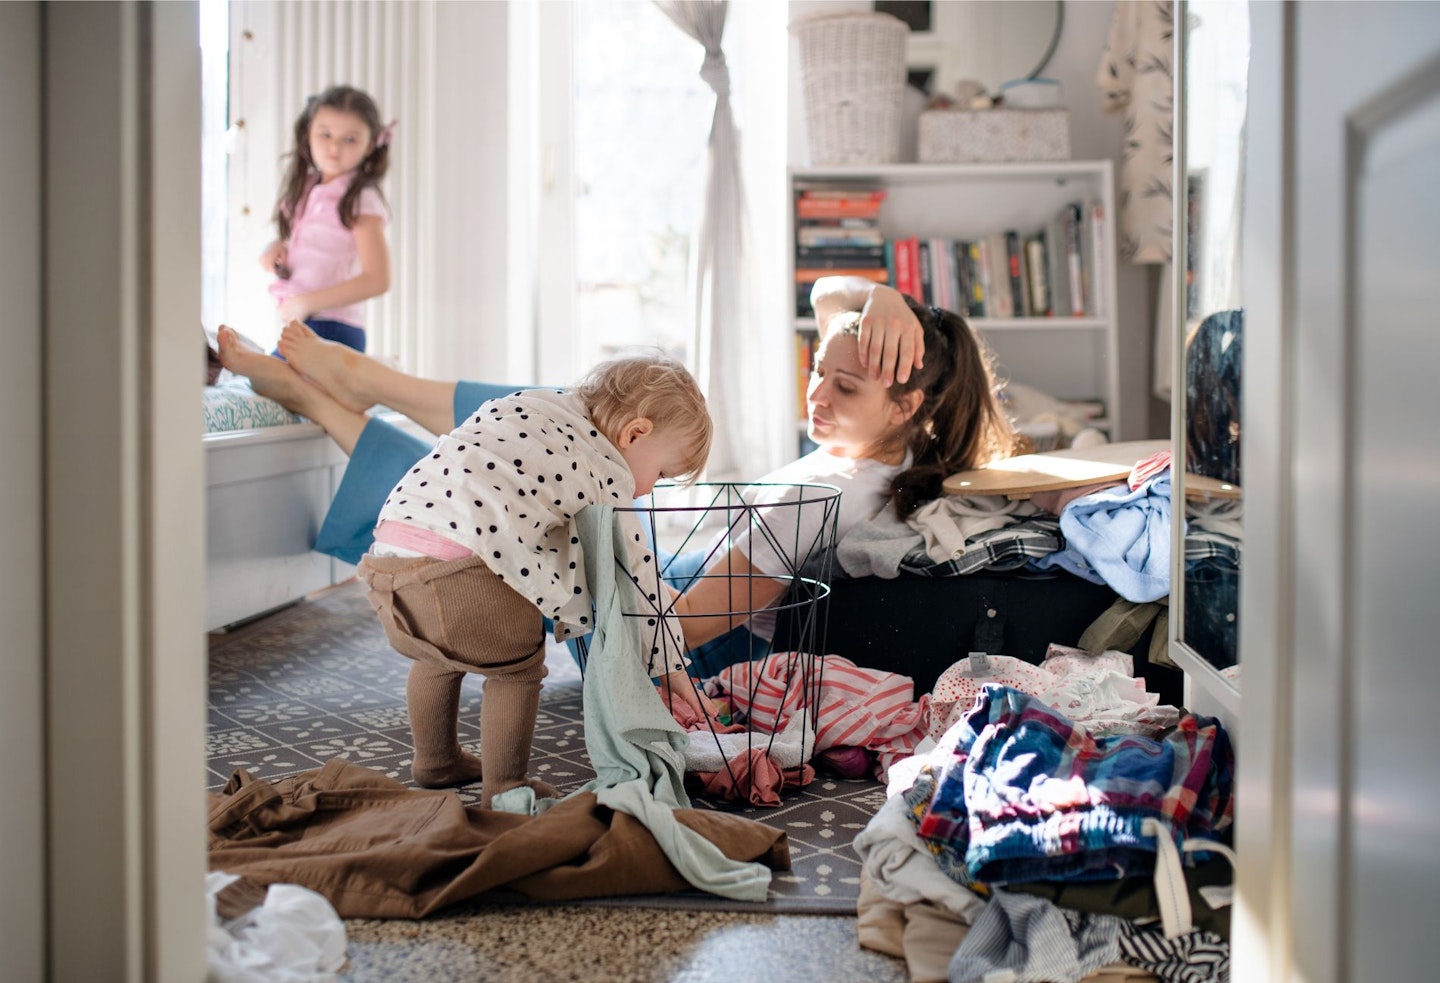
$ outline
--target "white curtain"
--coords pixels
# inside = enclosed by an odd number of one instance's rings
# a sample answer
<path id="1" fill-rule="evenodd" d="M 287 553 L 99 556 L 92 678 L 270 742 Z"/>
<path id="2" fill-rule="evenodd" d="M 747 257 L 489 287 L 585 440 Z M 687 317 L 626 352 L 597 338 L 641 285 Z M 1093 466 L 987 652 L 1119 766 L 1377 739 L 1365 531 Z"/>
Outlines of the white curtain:
<path id="1" fill-rule="evenodd" d="M 655 0 L 656 5 L 684 32 L 703 46 L 705 55 L 699 75 L 715 91 L 716 103 L 708 145 L 705 196 L 694 256 L 696 375 L 705 391 L 716 430 L 707 473 L 709 480 L 742 480 L 755 478 L 755 454 L 746 449 L 769 447 L 767 420 L 744 410 L 767 403 L 748 392 L 762 375 L 752 367 L 748 372 L 742 358 L 745 332 L 756 321 L 749 285 L 753 282 L 738 131 L 731 106 L 729 70 L 722 47 L 729 0 Z"/>

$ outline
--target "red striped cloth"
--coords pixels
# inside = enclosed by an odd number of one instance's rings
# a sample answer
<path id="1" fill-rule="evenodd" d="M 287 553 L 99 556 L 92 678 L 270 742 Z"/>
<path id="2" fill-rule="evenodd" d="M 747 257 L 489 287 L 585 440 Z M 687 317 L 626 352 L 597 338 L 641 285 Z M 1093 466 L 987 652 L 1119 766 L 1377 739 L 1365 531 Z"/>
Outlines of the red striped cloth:
<path id="1" fill-rule="evenodd" d="M 842 657 L 833 655 L 809 657 L 784 652 L 725 668 L 714 681 L 728 697 L 734 710 L 747 716 L 752 730 L 769 732 L 782 730 L 796 712 L 815 715 L 816 752 L 839 746 L 860 746 L 877 753 L 881 781 L 891 764 L 912 754 L 926 736 L 929 719 L 929 695 L 923 695 L 915 702 L 913 679 L 890 672 L 860 667 Z"/>

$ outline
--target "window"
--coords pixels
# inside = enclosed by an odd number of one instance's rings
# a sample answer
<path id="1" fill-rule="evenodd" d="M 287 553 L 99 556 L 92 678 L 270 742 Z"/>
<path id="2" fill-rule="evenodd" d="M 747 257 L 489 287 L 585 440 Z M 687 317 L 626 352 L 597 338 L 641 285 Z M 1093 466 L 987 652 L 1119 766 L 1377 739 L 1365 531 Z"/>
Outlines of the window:
<path id="1" fill-rule="evenodd" d="M 690 253 L 703 195 L 705 154 L 715 96 L 696 74 L 702 52 L 652 4 L 581 0 L 573 5 L 573 71 L 575 324 L 584 361 L 591 364 L 632 345 L 656 345 L 687 361 L 691 355 Z"/>

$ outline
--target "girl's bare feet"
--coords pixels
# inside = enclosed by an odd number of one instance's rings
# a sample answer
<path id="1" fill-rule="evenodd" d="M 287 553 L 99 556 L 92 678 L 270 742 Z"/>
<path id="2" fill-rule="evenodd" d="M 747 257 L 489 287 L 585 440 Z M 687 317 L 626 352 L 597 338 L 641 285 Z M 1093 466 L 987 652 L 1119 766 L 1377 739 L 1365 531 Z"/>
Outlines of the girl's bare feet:
<path id="1" fill-rule="evenodd" d="M 286 360 L 300 373 L 322 389 L 343 406 L 357 412 L 366 412 L 377 400 L 368 396 L 364 390 L 365 373 L 371 360 L 363 354 L 347 346 L 322 338 L 301 321 L 292 321 L 284 327 L 277 347 Z"/>
<path id="2" fill-rule="evenodd" d="M 275 400 L 292 412 L 312 418 L 314 398 L 323 394 L 287 363 L 266 353 L 251 341 L 228 326 L 221 325 L 217 332 L 219 354 L 222 364 L 232 372 L 247 378 L 255 392 Z"/>

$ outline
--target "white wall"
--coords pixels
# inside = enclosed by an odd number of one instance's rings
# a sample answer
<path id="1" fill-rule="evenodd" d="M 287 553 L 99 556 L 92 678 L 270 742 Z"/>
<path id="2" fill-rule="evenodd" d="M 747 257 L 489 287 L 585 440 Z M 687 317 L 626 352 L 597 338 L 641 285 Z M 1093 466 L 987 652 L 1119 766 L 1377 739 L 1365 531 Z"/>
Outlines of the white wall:
<path id="1" fill-rule="evenodd" d="M 1043 74 L 1062 82 L 1070 117 L 1071 152 L 1074 159 L 1112 159 L 1119 174 L 1123 128 L 1120 117 L 1105 114 L 1095 80 L 1115 5 L 1107 0 L 1073 0 L 1064 4 L 1064 24 L 1059 43 Z M 1150 390 L 1154 301 L 1150 267 L 1122 264 L 1118 272 L 1119 367 L 1121 412 L 1115 439 L 1130 440 L 1168 436 L 1168 420 L 1163 412 L 1152 412 Z M 790 161 L 799 165 L 807 160 L 796 45 L 792 45 L 790 103 Z M 791 19 L 812 14 L 844 10 L 872 11 L 874 5 L 864 0 L 790 0 Z"/>
<path id="2" fill-rule="evenodd" d="M 436 364 L 423 367 L 426 373 L 437 377 L 520 383 L 534 380 L 514 377 L 515 360 L 506 326 L 512 265 L 523 260 L 508 248 L 509 159 L 506 136 L 508 131 L 508 3 L 442 3 L 437 6 L 435 50 L 436 64 L 436 158 L 431 164 L 439 203 L 434 241 L 435 278 L 434 321 Z"/>

